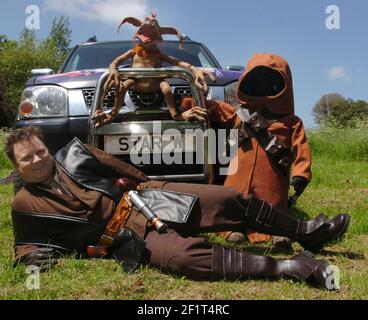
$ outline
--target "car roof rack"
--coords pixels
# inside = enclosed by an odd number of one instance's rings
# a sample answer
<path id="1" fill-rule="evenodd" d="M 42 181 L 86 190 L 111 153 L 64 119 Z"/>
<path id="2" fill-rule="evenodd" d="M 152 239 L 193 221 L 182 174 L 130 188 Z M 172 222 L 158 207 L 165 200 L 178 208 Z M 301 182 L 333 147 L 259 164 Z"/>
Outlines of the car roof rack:
<path id="1" fill-rule="evenodd" d="M 96 35 L 94 35 L 89 38 L 88 39 L 86 42 L 86 43 L 90 43 L 97 42 L 97 40 Z"/>
<path id="2" fill-rule="evenodd" d="M 182 40 L 185 41 L 192 41 L 192 39 L 188 36 L 184 34 L 182 36 Z"/>

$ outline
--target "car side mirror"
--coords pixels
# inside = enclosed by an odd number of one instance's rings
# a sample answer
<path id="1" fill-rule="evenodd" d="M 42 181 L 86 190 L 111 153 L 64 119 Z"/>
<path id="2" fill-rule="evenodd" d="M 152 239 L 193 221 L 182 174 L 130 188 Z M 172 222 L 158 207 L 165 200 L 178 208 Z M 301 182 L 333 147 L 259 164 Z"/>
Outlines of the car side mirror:
<path id="1" fill-rule="evenodd" d="M 242 72 L 244 71 L 244 67 L 239 65 L 230 65 L 226 67 L 226 70 L 233 71 L 238 71 Z"/>
<path id="2" fill-rule="evenodd" d="M 48 68 L 44 68 L 42 69 L 32 69 L 31 72 L 32 77 L 35 77 L 43 75 L 49 75 L 54 74 L 54 71 L 52 69 Z"/>

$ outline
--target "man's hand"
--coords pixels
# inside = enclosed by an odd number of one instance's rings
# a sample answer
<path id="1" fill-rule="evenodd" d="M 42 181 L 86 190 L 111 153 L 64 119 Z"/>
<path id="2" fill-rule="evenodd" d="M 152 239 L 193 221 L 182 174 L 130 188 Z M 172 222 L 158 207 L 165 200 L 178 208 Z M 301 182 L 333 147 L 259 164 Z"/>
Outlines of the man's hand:
<path id="1" fill-rule="evenodd" d="M 291 187 L 292 185 L 295 191 L 295 195 L 299 197 L 303 192 L 309 183 L 307 179 L 303 177 L 298 176 L 294 176 L 296 177 L 293 177 L 290 183 Z"/>
<path id="2" fill-rule="evenodd" d="M 181 120 L 194 121 L 205 122 L 207 119 L 207 110 L 199 107 L 197 106 L 194 107 L 180 114 L 176 117 L 175 116 L 175 120 Z"/>
<path id="3" fill-rule="evenodd" d="M 206 83 L 205 76 L 208 76 L 212 81 L 216 81 L 216 79 L 215 77 L 210 70 L 206 69 L 201 69 L 193 66 L 192 65 L 190 69 L 194 75 L 195 79 L 195 85 L 201 90 L 207 92 L 208 90 L 207 81 Z"/>
<path id="4" fill-rule="evenodd" d="M 56 257 L 55 251 L 53 249 L 49 248 L 38 248 L 38 249 L 32 252 L 27 254 L 21 258 L 20 262 L 25 264 L 28 265 L 34 265 L 38 267 L 39 267 L 41 272 L 48 271 L 52 266 L 56 265 L 58 261 L 55 257 Z"/>

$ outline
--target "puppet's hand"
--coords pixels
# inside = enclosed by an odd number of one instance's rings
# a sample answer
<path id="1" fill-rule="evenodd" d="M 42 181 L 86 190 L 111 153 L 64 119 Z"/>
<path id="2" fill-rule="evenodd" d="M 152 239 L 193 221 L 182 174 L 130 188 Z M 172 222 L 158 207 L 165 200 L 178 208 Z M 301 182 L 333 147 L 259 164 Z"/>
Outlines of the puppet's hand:
<path id="1" fill-rule="evenodd" d="M 194 107 L 178 115 L 175 119 L 176 120 L 181 120 L 194 121 L 205 122 L 207 118 L 207 110 L 199 107 L 197 106 Z"/>
<path id="2" fill-rule="evenodd" d="M 120 74 L 118 70 L 113 68 L 110 68 L 109 71 L 109 75 L 104 85 L 104 92 L 106 93 L 114 86 L 120 90 L 120 83 L 121 79 Z"/>
<path id="3" fill-rule="evenodd" d="M 56 256 L 56 252 L 51 248 L 38 248 L 38 249 L 34 251 L 27 254 L 21 258 L 20 262 L 25 264 L 28 265 L 33 265 L 39 267 L 41 272 L 46 271 L 47 271 L 59 261 L 55 258 Z"/>
<path id="4" fill-rule="evenodd" d="M 208 76 L 212 81 L 216 81 L 216 79 L 215 77 L 210 70 L 206 69 L 202 69 L 192 66 L 191 67 L 191 71 L 193 72 L 195 79 L 195 83 L 198 88 L 206 92 L 208 91 L 208 88 L 207 83 L 205 79 L 205 76 Z"/>
<path id="5" fill-rule="evenodd" d="M 103 109 L 106 96 L 111 88 L 115 86 L 115 96 L 119 96 L 121 92 L 122 88 L 121 87 L 121 78 L 119 73 L 117 69 L 111 68 L 109 70 L 109 74 L 108 78 L 105 83 L 103 88 L 103 92 L 101 96 L 100 104 L 98 108 L 99 109 Z"/>
<path id="6" fill-rule="evenodd" d="M 102 111 L 103 110 L 98 110 L 93 114 L 92 119 L 95 123 L 95 128 L 100 127 L 109 123 L 115 118 L 116 114 L 115 109 L 111 109 L 113 110 L 109 113 Z"/>

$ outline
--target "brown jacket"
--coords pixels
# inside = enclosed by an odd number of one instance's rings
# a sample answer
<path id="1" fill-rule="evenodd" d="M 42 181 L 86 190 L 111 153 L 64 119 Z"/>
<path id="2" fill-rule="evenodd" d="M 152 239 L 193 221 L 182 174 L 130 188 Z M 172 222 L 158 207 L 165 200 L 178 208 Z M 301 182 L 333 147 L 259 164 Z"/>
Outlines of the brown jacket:
<path id="1" fill-rule="evenodd" d="M 12 206 L 15 211 L 31 213 L 37 213 L 56 214 L 76 217 L 95 222 L 109 221 L 115 211 L 116 205 L 115 201 L 107 196 L 95 190 L 89 190 L 82 188 L 75 182 L 65 174 L 63 170 L 56 164 L 56 173 L 60 182 L 63 192 L 58 192 L 54 189 L 48 188 L 44 186 L 35 184 L 28 184 L 17 193 L 13 200 Z M 110 170 L 116 178 L 123 177 L 127 177 L 139 183 L 149 179 L 140 171 L 134 167 L 118 160 L 112 156 L 90 146 L 86 146 L 97 158 L 100 162 L 106 166 L 106 170 Z M 15 258 L 17 260 L 28 253 L 33 251 L 38 248 L 33 245 L 24 245 L 20 246 L 15 246 Z M 142 234 L 146 221 L 142 215 L 137 215 L 136 223 L 138 231 Z"/>

